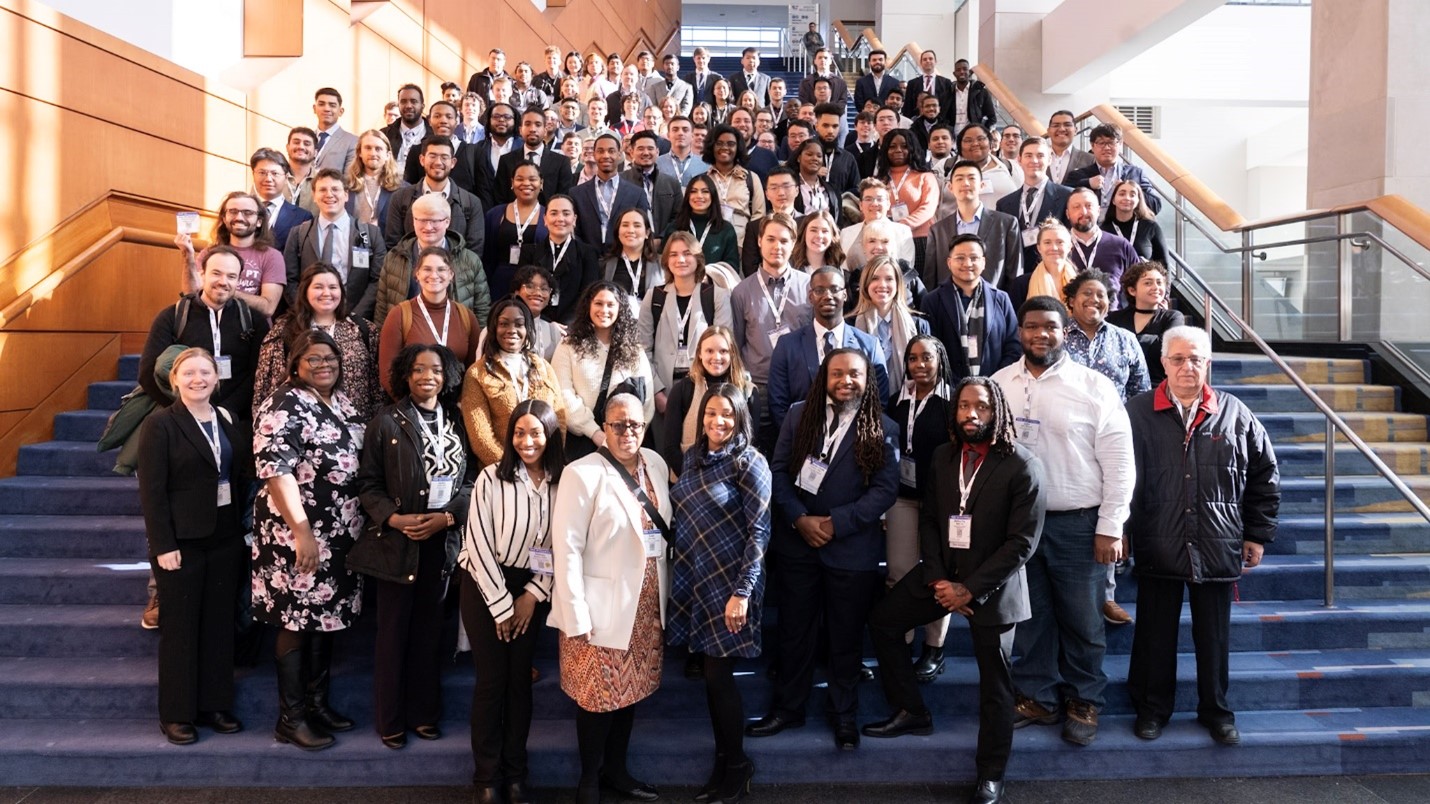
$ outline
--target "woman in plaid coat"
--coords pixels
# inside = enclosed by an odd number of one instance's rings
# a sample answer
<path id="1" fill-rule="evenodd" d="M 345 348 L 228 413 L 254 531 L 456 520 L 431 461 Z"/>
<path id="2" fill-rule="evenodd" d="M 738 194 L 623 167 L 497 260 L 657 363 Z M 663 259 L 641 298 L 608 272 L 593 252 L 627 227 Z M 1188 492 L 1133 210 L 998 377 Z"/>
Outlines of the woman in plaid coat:
<path id="1" fill-rule="evenodd" d="M 704 654 L 704 676 L 716 745 L 716 758 L 712 774 L 697 800 L 737 801 L 748 788 L 754 767 L 743 752 L 743 702 L 732 677 L 736 658 L 759 656 L 764 582 L 763 563 L 770 532 L 771 473 L 763 456 L 751 445 L 751 425 L 747 402 L 739 387 L 723 382 L 710 388 L 700 402 L 701 426 L 696 443 L 686 454 L 683 470 L 671 491 L 676 539 L 675 558 L 666 629 L 669 642 Z"/>

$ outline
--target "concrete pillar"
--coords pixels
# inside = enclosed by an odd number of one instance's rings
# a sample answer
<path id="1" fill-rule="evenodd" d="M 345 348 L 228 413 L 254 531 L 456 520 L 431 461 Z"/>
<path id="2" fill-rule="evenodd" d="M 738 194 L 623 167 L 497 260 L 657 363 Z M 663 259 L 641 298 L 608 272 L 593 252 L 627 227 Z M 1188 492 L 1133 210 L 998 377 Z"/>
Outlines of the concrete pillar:
<path id="1" fill-rule="evenodd" d="M 932 49 L 938 54 L 942 71 L 946 73 L 951 70 L 954 61 L 959 58 L 955 33 L 955 13 L 946 13 L 949 4 L 930 3 L 925 0 L 877 0 L 875 4 L 876 31 L 892 57 L 903 46 L 912 42 L 917 43 L 921 49 Z"/>
<path id="2" fill-rule="evenodd" d="M 1068 108 L 1078 113 L 1107 100 L 1109 82 L 1105 74 L 1070 92 L 1047 94 L 1043 89 L 1044 40 L 1046 33 L 1045 19 L 1060 4 L 1061 0 L 977 0 L 978 57 L 974 64 L 990 67 L 1044 125 L 1053 111 Z"/>
<path id="3" fill-rule="evenodd" d="M 1430 164 L 1424 157 L 1424 133 L 1430 126 L 1430 51 L 1423 45 L 1430 37 L 1430 7 L 1421 0 L 1317 0 L 1312 4 L 1307 205 L 1312 208 L 1323 208 L 1397 192 L 1423 208 L 1430 208 Z"/>

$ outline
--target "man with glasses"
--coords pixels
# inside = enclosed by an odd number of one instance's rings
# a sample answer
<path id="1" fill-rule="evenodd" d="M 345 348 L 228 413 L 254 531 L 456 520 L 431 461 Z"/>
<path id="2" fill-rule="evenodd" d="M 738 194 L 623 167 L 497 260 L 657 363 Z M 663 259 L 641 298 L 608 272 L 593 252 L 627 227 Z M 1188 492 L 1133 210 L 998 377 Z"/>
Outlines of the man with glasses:
<path id="1" fill-rule="evenodd" d="M 946 264 L 952 280 L 924 295 L 920 308 L 929 321 L 931 334 L 943 343 L 950 362 L 950 377 L 958 381 L 969 376 L 991 376 L 1001 369 L 1014 363 L 1023 355 L 1018 337 L 1016 317 L 1008 294 L 989 283 L 984 277 L 985 251 L 983 241 L 975 234 L 960 234 L 953 239 L 947 253 Z"/>
<path id="2" fill-rule="evenodd" d="M 795 209 L 795 200 L 798 194 L 797 173 L 786 165 L 779 165 L 771 169 L 765 183 L 765 194 L 768 207 L 766 214 L 780 213 L 787 216 L 797 224 L 801 221 Z M 761 260 L 760 239 L 757 227 L 747 227 L 741 250 L 741 268 L 744 276 L 749 276 L 759 269 Z"/>
<path id="3" fill-rule="evenodd" d="M 449 252 L 453 278 L 448 292 L 451 299 L 468 307 L 479 321 L 486 321 L 491 303 L 486 275 L 477 252 L 467 247 L 464 236 L 452 225 L 455 209 L 442 194 L 434 192 L 419 196 L 412 203 L 409 214 L 415 230 L 396 242 L 388 250 L 379 276 L 372 320 L 380 332 L 387 314 L 401 302 L 419 295 L 420 289 L 416 279 L 417 254 L 425 247 L 443 247 Z"/>
<path id="4" fill-rule="evenodd" d="M 265 319 L 273 315 L 283 295 L 286 279 L 282 255 L 273 238 L 266 210 L 262 208 L 259 197 L 243 192 L 228 193 L 219 205 L 218 220 L 213 239 L 214 244 L 230 247 L 240 260 L 240 270 L 230 291 Z M 190 233 L 178 233 L 175 240 L 183 265 L 181 276 L 181 292 L 186 294 L 200 291 L 202 284 L 199 266 L 204 265 L 210 247 L 196 256 Z M 282 159 L 281 155 L 267 149 L 260 149 L 254 156 L 254 170 L 256 183 L 260 171 L 277 173 L 280 169 L 274 159 Z M 311 215 L 289 204 L 285 207 L 304 214 L 298 221 L 311 220 Z M 281 176 L 275 174 L 264 181 L 283 182 Z M 276 200 L 282 204 L 281 191 Z"/>
<path id="5" fill-rule="evenodd" d="M 402 187 L 393 194 L 383 232 L 386 243 L 396 243 L 415 232 L 413 208 L 416 199 L 429 194 L 441 195 L 451 207 L 450 229 L 461 235 L 467 248 L 480 253 L 484 243 L 484 227 L 483 206 L 476 196 L 451 182 L 450 174 L 454 161 L 452 140 L 447 137 L 432 134 L 420 144 L 418 152 L 424 175 L 419 182 Z M 480 144 L 469 149 L 474 151 L 480 148 Z"/>
<path id="6" fill-rule="evenodd" d="M 428 123 L 432 134 L 451 139 L 454 156 L 449 173 L 452 181 L 458 186 L 474 193 L 475 179 L 471 163 L 461 159 L 462 147 L 466 144 L 459 134 L 461 118 L 456 106 L 446 101 L 436 101 L 429 110 Z M 403 181 L 408 184 L 415 184 L 421 181 L 425 172 L 421 159 L 420 149 L 414 148 L 409 153 L 403 171 Z"/>
<path id="7" fill-rule="evenodd" d="M 1122 181 L 1135 181 L 1141 189 L 1143 198 L 1149 209 L 1155 214 L 1161 209 L 1161 199 L 1142 170 L 1125 162 L 1121 157 L 1123 142 L 1121 129 L 1109 123 L 1094 127 L 1090 136 L 1095 163 L 1068 173 L 1062 183 L 1072 187 L 1087 187 L 1098 193 L 1102 210 L 1111 209 L 1111 202 L 1116 185 Z"/>
<path id="8" fill-rule="evenodd" d="M 1067 110 L 1060 110 L 1052 114 L 1048 127 L 1048 134 L 1050 153 L 1047 163 L 1047 173 L 1052 182 L 1065 185 L 1068 174 L 1082 169 L 1094 163 L 1093 155 L 1071 146 L 1076 133 L 1076 125 L 1073 113 Z"/>
<path id="9" fill-rule="evenodd" d="M 1201 328 L 1178 326 L 1164 333 L 1162 361 L 1168 377 L 1154 389 L 1128 402 L 1137 477 L 1127 526 L 1137 557 L 1137 616 L 1127 685 L 1136 711 L 1134 734 L 1144 740 L 1156 740 L 1174 711 L 1179 624 L 1185 587 L 1190 604 L 1198 695 L 1197 719 L 1220 745 L 1239 745 L 1240 736 L 1227 700 L 1230 608 L 1238 578 L 1261 562 L 1265 545 L 1275 537 L 1280 497 L 1277 461 L 1268 434 L 1249 409 L 1236 398 L 1209 385 L 1212 358 L 1210 337 Z"/>
<path id="10" fill-rule="evenodd" d="M 290 169 L 289 160 L 281 153 L 271 148 L 258 148 L 250 158 L 253 181 L 254 194 L 263 213 L 258 222 L 262 223 L 264 229 L 272 234 L 272 244 L 281 249 L 291 228 L 313 217 L 311 212 L 296 205 L 288 200 Z M 196 289 L 191 286 L 185 286 L 186 291 Z"/>
<path id="11" fill-rule="evenodd" d="M 1001 386 L 1015 419 L 1018 441 L 1037 455 L 1043 465 L 1048 508 L 1041 542 L 1026 566 L 1032 618 L 1018 625 L 1014 645 L 1013 679 L 1018 691 L 1014 729 L 1036 724 L 1055 725 L 1066 717 L 1061 737 L 1083 747 L 1095 741 L 1107 680 L 1103 667 L 1106 645 L 1103 609 L 1106 566 L 1123 555 L 1122 527 L 1127 518 L 1134 482 L 1132 436 L 1127 414 L 1114 387 L 1106 377 L 1073 361 L 1064 350 L 1065 327 L 1072 322 L 1063 303 L 1049 296 L 1034 296 L 1019 307 L 1019 334 L 1024 359 L 997 372 L 992 378 Z"/>

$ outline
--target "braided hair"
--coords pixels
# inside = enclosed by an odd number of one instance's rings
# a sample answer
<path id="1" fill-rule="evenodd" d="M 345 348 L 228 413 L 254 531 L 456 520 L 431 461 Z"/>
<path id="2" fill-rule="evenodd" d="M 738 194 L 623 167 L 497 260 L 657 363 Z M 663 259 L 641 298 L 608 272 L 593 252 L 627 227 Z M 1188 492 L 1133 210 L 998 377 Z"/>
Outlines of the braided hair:
<path id="1" fill-rule="evenodd" d="M 845 354 L 855 354 L 864 362 L 867 379 L 852 425 L 855 434 L 854 457 L 866 484 L 884 464 L 882 411 L 869 357 L 861 349 L 846 347 L 829 352 L 818 370 L 806 399 L 794 436 L 789 471 L 791 476 L 796 478 L 806 459 L 819 451 L 828 430 L 826 423 L 826 407 L 829 363 L 833 357 Z"/>
<path id="2" fill-rule="evenodd" d="M 907 377 L 909 360 L 912 354 L 912 348 L 921 342 L 925 348 L 933 352 L 938 364 L 936 384 L 952 397 L 945 406 L 945 429 L 952 434 L 957 428 L 956 410 L 957 406 L 957 395 L 953 390 L 955 386 L 951 365 L 946 348 L 940 339 L 930 334 L 920 334 L 908 339 L 903 357 L 905 374 Z"/>
<path id="3" fill-rule="evenodd" d="M 1016 431 L 1013 416 L 1000 386 L 990 378 L 981 376 L 969 376 L 959 382 L 954 392 L 953 411 L 957 410 L 957 401 L 966 386 L 982 386 L 989 395 L 993 411 L 993 434 L 990 446 L 990 452 L 1005 456 L 1013 454 L 1016 441 Z M 965 442 L 961 427 L 957 426 L 956 417 L 950 428 L 950 440 L 961 450 Z"/>

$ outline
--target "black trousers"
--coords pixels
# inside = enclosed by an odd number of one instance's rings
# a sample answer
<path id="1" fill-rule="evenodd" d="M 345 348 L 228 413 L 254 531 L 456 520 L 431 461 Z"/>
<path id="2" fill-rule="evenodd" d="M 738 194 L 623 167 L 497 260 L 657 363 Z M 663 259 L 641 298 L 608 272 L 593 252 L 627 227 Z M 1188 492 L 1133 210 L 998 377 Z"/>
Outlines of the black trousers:
<path id="1" fill-rule="evenodd" d="M 833 718 L 847 720 L 854 718 L 857 708 L 857 686 L 861 664 L 862 640 L 865 624 L 883 581 L 879 570 L 842 570 L 824 566 L 816 555 L 794 557 L 781 554 L 779 561 L 779 674 L 772 708 L 774 712 L 792 718 L 804 717 L 812 685 L 821 620 L 826 626 L 828 645 L 826 668 L 828 679 L 828 712 Z"/>
<path id="2" fill-rule="evenodd" d="M 510 642 L 501 641 L 496 634 L 496 623 L 486 605 L 479 586 L 467 572 L 461 572 L 460 602 L 462 619 L 472 647 L 471 653 L 475 669 L 475 682 L 470 713 L 471 739 L 475 768 L 472 782 L 480 787 L 527 780 L 527 745 L 533 710 L 531 667 L 537 639 L 550 608 L 548 603 L 538 603 L 527 632 Z M 524 585 L 532 578 L 530 570 L 503 568 L 507 588 L 514 598 L 522 594 Z"/>
<path id="3" fill-rule="evenodd" d="M 175 571 L 161 570 L 156 559 L 150 559 L 162 601 L 159 616 L 159 715 L 162 722 L 192 723 L 200 711 L 232 710 L 234 698 L 234 611 L 246 546 L 234 527 L 227 532 L 203 539 L 179 541 L 181 567 Z"/>
<path id="4" fill-rule="evenodd" d="M 1149 577 L 1138 575 L 1137 616 L 1129 670 L 1128 689 L 1139 717 L 1154 719 L 1165 725 L 1175 709 L 1178 634 L 1184 586 L 1190 601 L 1191 621 L 1196 661 L 1199 720 L 1207 724 L 1234 724 L 1235 717 L 1227 702 L 1230 610 L 1233 593 L 1233 583 L 1197 583 Z"/>
<path id="5" fill-rule="evenodd" d="M 891 707 L 918 715 L 928 713 L 908 653 L 905 634 L 909 629 L 935 621 L 949 612 L 933 598 L 916 596 L 915 591 L 923 582 L 910 572 L 879 601 L 870 616 L 869 625 L 883 689 Z M 979 625 L 969 622 L 974 656 L 979 671 L 980 715 L 976 762 L 980 779 L 1002 779 L 1012 747 L 1015 697 L 1010 668 L 1012 647 L 1015 628 L 1013 624 Z"/>
<path id="6" fill-rule="evenodd" d="M 374 724 L 379 736 L 393 736 L 413 727 L 437 725 L 441 709 L 441 669 L 440 642 L 444 585 L 441 572 L 445 559 L 445 534 L 438 534 L 419 543 L 419 560 L 415 581 L 409 585 L 376 579 L 377 626 L 374 668 Z"/>

